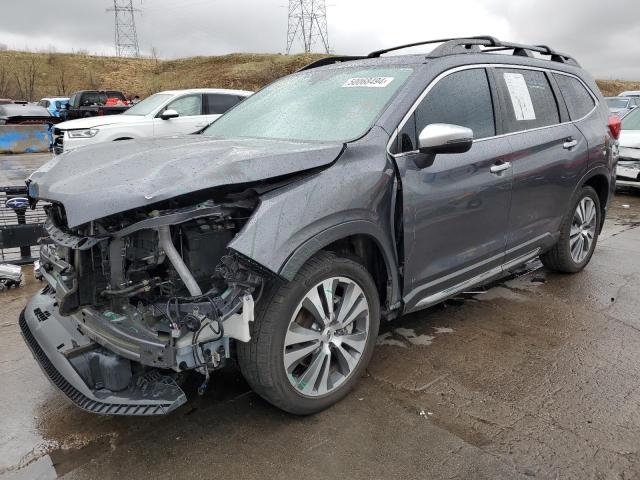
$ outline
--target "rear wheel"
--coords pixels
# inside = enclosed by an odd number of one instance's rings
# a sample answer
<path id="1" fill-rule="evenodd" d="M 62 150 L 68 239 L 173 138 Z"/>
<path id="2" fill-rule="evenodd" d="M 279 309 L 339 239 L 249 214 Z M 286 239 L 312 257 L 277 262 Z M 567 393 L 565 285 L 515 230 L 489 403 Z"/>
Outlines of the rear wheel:
<path id="1" fill-rule="evenodd" d="M 592 187 L 584 186 L 572 203 L 570 213 L 565 219 L 561 227 L 560 237 L 556 245 L 548 252 L 541 256 L 542 263 L 549 268 L 560 272 L 573 273 L 581 271 L 589 262 L 594 252 L 601 223 L 601 211 L 599 197 Z"/>
<path id="2" fill-rule="evenodd" d="M 257 307 L 251 342 L 238 344 L 238 358 L 243 374 L 255 392 L 277 407 L 294 414 L 310 414 L 325 409 L 345 396 L 363 373 L 371 357 L 378 331 L 380 311 L 378 294 L 372 278 L 363 266 L 352 260 L 339 257 L 327 252 L 320 252 L 303 267 L 292 282 L 270 288 Z"/>

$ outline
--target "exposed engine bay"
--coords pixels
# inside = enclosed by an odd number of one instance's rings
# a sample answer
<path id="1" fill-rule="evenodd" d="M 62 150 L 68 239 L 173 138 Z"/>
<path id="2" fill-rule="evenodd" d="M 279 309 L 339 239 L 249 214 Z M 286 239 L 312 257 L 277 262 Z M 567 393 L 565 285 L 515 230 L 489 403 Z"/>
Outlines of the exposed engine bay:
<path id="1" fill-rule="evenodd" d="M 254 303 L 260 296 L 267 273 L 236 252 L 227 249 L 227 245 L 242 227 L 258 204 L 258 196 L 250 191 L 237 195 L 229 195 L 219 200 L 205 200 L 194 206 L 182 206 L 168 203 L 160 208 L 130 211 L 93 221 L 72 230 L 67 228 L 64 209 L 60 204 L 53 203 L 47 207 L 48 218 L 45 226 L 50 242 L 41 248 L 41 271 L 48 285 L 45 293 L 55 297 L 57 310 L 61 316 L 72 316 L 78 323 L 78 329 L 93 341 L 92 346 L 64 353 L 89 386 L 99 381 L 103 387 L 115 391 L 128 387 L 137 370 L 165 369 L 177 372 L 195 370 L 208 377 L 210 371 L 221 366 L 232 356 L 233 341 L 250 341 L 249 321 L 253 321 Z"/>

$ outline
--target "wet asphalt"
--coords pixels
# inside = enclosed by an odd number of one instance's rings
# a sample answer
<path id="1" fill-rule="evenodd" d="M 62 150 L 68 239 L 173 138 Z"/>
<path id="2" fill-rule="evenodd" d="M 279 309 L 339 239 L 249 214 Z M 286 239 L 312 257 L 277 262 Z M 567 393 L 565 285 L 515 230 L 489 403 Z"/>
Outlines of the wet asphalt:
<path id="1" fill-rule="evenodd" d="M 511 278 L 384 326 L 369 371 L 348 398 L 321 414 L 304 418 L 288 415 L 270 406 L 250 391 L 237 370 L 216 371 L 205 397 L 197 398 L 195 384 L 186 388 L 193 399 L 169 416 L 156 418 L 101 417 L 80 411 L 48 382 L 21 339 L 17 322 L 19 312 L 40 285 L 25 268 L 26 285 L 0 295 L 0 479 L 185 478 L 257 479 L 328 478 L 367 479 L 397 478 L 526 479 L 631 479 L 640 477 L 640 191 L 618 192 L 591 264 L 579 275 L 550 274 L 535 261 Z"/>

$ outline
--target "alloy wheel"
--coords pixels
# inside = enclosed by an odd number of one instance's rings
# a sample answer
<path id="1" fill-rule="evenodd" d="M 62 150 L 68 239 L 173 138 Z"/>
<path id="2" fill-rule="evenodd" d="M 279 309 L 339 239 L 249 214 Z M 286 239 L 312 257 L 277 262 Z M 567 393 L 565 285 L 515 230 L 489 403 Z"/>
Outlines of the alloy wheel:
<path id="1" fill-rule="evenodd" d="M 595 202 L 590 197 L 584 197 L 578 204 L 574 213 L 570 233 L 570 251 L 573 261 L 580 264 L 587 256 L 590 252 L 595 238 L 597 223 L 597 215 Z"/>
<path id="2" fill-rule="evenodd" d="M 347 380 L 360 362 L 368 339 L 370 322 L 369 304 L 361 287 L 351 279 L 344 277 L 331 277 L 319 283 L 308 291 L 298 305 L 289 323 L 284 342 L 283 361 L 287 376 L 293 387 L 303 396 L 316 397 L 331 393 Z"/>

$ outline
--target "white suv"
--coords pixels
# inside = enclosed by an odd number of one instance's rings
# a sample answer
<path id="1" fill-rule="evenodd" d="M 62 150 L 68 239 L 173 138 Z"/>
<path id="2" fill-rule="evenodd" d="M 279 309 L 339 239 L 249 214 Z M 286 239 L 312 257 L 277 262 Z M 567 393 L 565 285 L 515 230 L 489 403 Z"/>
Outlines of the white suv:
<path id="1" fill-rule="evenodd" d="M 193 89 L 185 90 L 166 91 L 154 94 L 129 109 L 120 115 L 98 116 L 72 120 L 58 124 L 54 131 L 54 152 L 57 154 L 100 142 L 164 136 L 179 134 L 191 134 L 207 126 L 229 109 L 253 93 L 249 91 L 220 89 Z"/>

